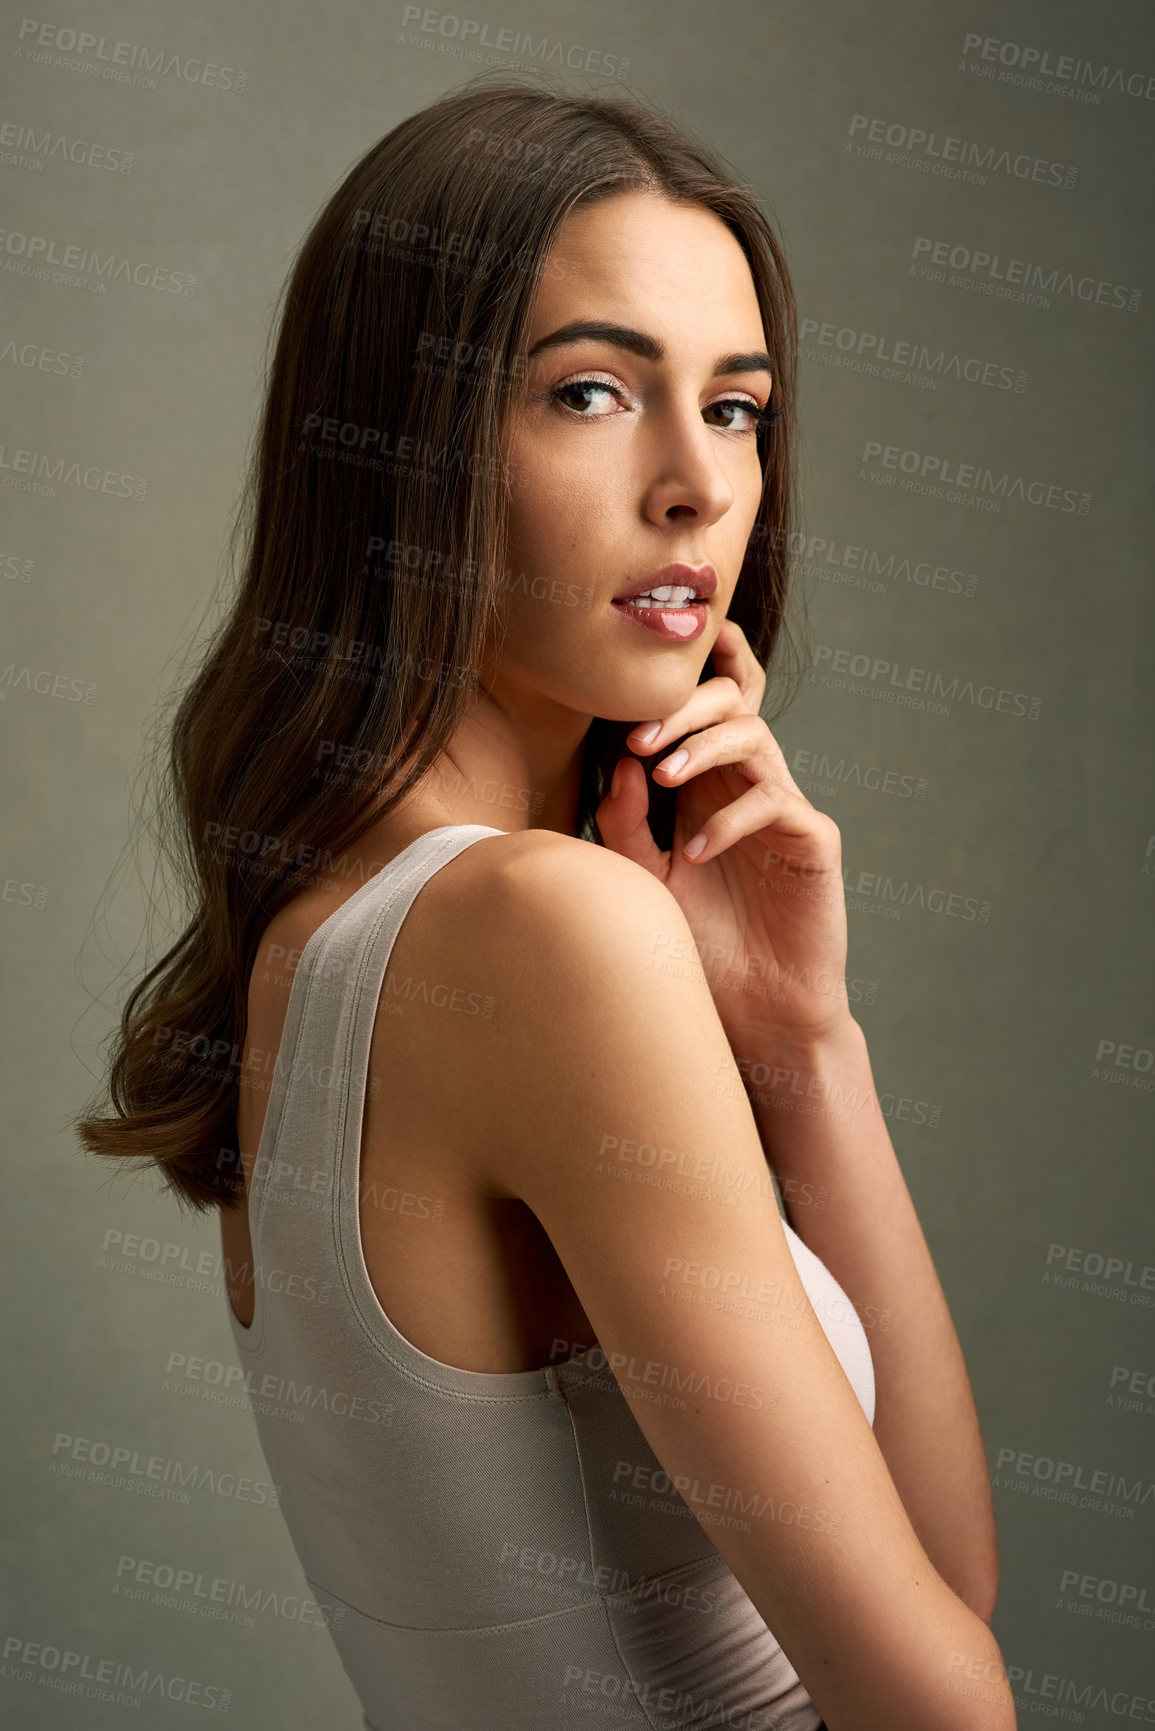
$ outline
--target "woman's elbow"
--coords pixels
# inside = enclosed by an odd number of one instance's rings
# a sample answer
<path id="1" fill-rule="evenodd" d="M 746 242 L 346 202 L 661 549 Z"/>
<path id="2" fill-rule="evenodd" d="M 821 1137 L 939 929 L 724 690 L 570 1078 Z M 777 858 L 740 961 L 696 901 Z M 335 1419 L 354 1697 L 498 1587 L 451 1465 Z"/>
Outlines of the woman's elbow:
<path id="1" fill-rule="evenodd" d="M 998 1593 L 998 1568 L 985 1572 L 955 1589 L 957 1595 L 968 1608 L 988 1627 L 992 1624 L 996 1609 Z"/>

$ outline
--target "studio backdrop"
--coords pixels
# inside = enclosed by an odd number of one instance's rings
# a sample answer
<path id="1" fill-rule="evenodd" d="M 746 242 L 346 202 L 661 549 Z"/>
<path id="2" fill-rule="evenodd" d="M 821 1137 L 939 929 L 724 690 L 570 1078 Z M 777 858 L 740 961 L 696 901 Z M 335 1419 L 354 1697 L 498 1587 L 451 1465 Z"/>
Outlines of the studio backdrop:
<path id="1" fill-rule="evenodd" d="M 867 1036 L 884 1112 L 949 1300 L 978 1403 L 998 1516 L 1003 1566 L 995 1628 L 1025 1725 L 1051 1716 L 1092 1728 L 1155 1722 L 1155 1235 L 1150 1153 L 1155 1091 L 1150 900 L 1155 892 L 1151 701 L 1155 16 L 1142 0 L 943 0 L 584 0 L 478 0 L 459 13 L 367 0 L 300 5 L 53 3 L 1 20 L 0 578 L 2 582 L 0 932 L 6 966 L 5 1141 L 6 1519 L 0 1719 L 19 1728 L 195 1726 L 220 1713 L 251 1731 L 359 1724 L 357 1704 L 273 1503 L 228 1324 L 216 1217 L 188 1217 L 150 1176 L 132 1177 L 81 1152 L 68 1123 L 90 1101 L 123 994 L 181 929 L 183 911 L 140 814 L 148 759 L 194 647 L 228 601 L 228 536 L 257 412 L 272 309 L 303 233 L 351 163 L 397 122 L 490 65 L 638 97 L 706 136 L 756 190 L 784 239 L 800 312 L 803 506 L 790 553 L 809 621 L 808 665 L 774 732 L 803 791 L 841 826 L 850 929 L 847 991 Z"/>

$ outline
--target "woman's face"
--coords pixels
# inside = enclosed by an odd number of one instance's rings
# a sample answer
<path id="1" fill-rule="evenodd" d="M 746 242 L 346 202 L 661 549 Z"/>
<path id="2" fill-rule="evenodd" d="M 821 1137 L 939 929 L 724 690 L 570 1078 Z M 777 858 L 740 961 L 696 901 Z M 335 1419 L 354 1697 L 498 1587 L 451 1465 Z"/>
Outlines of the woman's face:
<path id="1" fill-rule="evenodd" d="M 665 717 L 690 697 L 729 606 L 760 500 L 762 478 L 754 416 L 769 405 L 772 383 L 761 316 L 747 261 L 736 239 L 713 213 L 647 193 L 628 191 L 572 213 L 559 231 L 540 283 L 529 332 L 525 384 L 504 432 L 503 450 L 512 474 L 508 524 L 507 632 L 484 680 L 496 697 L 551 701 L 582 716 L 632 721 Z M 648 609 L 649 622 L 613 603 L 627 590 L 667 584 L 710 588 L 709 571 L 717 578 L 713 593 L 699 602 Z M 582 333 L 571 328 L 585 322 L 617 330 Z M 690 573 L 661 575 L 675 563 L 690 567 Z"/>

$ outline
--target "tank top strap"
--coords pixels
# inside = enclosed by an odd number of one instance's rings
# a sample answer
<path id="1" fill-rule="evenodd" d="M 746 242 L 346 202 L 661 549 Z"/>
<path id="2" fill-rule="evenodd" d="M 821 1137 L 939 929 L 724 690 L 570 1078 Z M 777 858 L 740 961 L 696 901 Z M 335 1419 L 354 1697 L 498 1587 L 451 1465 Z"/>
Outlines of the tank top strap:
<path id="1" fill-rule="evenodd" d="M 264 1334 L 265 1295 L 292 1281 L 332 1282 L 338 1273 L 341 1209 L 356 1206 L 357 1167 L 371 1044 L 380 993 L 395 938 L 418 892 L 436 871 L 481 837 L 505 833 L 493 826 L 466 824 L 440 827 L 417 837 L 315 929 L 301 951 L 293 977 L 280 1045 L 274 1057 L 260 1053 L 255 1062 L 273 1073 L 264 1123 L 250 1183 L 249 1215 L 254 1264 L 265 1276 L 257 1281 L 256 1308 L 248 1339 L 254 1345 Z"/>

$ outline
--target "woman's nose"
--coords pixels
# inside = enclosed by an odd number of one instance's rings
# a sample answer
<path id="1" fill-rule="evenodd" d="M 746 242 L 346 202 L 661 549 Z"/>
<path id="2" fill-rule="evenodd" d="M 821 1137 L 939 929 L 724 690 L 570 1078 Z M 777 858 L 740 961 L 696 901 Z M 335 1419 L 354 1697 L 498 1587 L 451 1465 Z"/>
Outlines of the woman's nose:
<path id="1" fill-rule="evenodd" d="M 695 406 L 692 415 L 673 411 L 656 427 L 648 455 L 650 474 L 646 488 L 646 510 L 652 521 L 660 522 L 674 515 L 691 515 L 710 523 L 721 518 L 734 503 L 735 489 L 717 448 L 717 434 L 701 420 L 701 410 Z"/>

